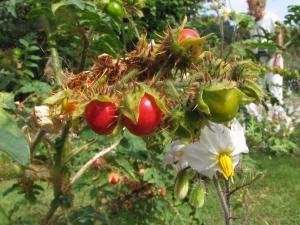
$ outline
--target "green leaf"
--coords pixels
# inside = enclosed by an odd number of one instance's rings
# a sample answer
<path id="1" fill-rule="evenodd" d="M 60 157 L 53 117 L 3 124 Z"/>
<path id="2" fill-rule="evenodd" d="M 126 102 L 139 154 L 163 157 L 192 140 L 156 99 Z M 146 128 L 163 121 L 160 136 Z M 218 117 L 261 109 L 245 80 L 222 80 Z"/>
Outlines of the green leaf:
<path id="1" fill-rule="evenodd" d="M 59 2 L 58 2 L 51 5 L 51 9 L 54 15 L 58 9 L 64 6 L 71 5 L 73 5 L 77 7 L 81 10 L 83 10 L 85 6 L 84 1 L 80 0 L 67 0 Z"/>
<path id="2" fill-rule="evenodd" d="M 129 162 L 129 161 L 124 158 L 117 158 L 116 161 L 117 164 L 124 169 L 126 173 L 130 176 L 130 178 L 134 179 L 136 178 L 134 173 L 134 169 Z"/>
<path id="3" fill-rule="evenodd" d="M 2 225 L 10 225 L 11 223 L 10 219 L 9 218 L 6 214 L 3 208 L 0 206 L 0 220 Z"/>
<path id="4" fill-rule="evenodd" d="M 21 70 L 22 74 L 27 75 L 33 78 L 34 77 L 34 73 L 30 70 L 28 69 L 26 69 L 22 71 Z"/>
<path id="5" fill-rule="evenodd" d="M 23 134 L 19 129 L 16 122 L 13 118 L 9 116 L 7 112 L 1 108 L 0 109 L 0 128 L 1 126 L 0 133 L 0 151 L 2 151 L 8 154 L 9 155 L 18 162 L 23 165 L 29 164 L 30 154 L 29 146 Z"/>
<path id="6" fill-rule="evenodd" d="M 42 58 L 38 56 L 34 55 L 32 55 L 28 58 L 34 61 L 40 61 Z"/>
<path id="7" fill-rule="evenodd" d="M 17 92 L 18 93 L 34 93 L 39 96 L 43 97 L 48 94 L 51 90 L 51 86 L 47 83 L 39 81 L 34 81 L 30 82 L 24 82 L 24 86 L 20 88 Z"/>
<path id="8" fill-rule="evenodd" d="M 0 92 L 0 107 L 7 109 L 11 109 L 15 108 L 14 99 L 14 94 L 5 92 Z"/>
<path id="9" fill-rule="evenodd" d="M 31 46 L 28 48 L 28 51 L 37 51 L 41 49 L 37 46 L 33 46 L 35 45 Z"/>
<path id="10" fill-rule="evenodd" d="M 44 100 L 43 103 L 44 104 L 50 105 L 57 104 L 57 103 L 62 101 L 67 95 L 66 90 L 61 90 L 63 91 L 60 91 Z"/>
<path id="11" fill-rule="evenodd" d="M 143 180 L 148 182 L 151 183 L 156 184 L 156 185 L 161 187 L 165 187 L 165 185 L 163 181 L 162 182 L 162 177 L 158 170 L 155 168 L 147 168 L 146 170 L 145 168 Z"/>
<path id="12" fill-rule="evenodd" d="M 19 41 L 23 46 L 27 48 L 29 45 L 29 43 L 24 39 L 19 39 Z"/>

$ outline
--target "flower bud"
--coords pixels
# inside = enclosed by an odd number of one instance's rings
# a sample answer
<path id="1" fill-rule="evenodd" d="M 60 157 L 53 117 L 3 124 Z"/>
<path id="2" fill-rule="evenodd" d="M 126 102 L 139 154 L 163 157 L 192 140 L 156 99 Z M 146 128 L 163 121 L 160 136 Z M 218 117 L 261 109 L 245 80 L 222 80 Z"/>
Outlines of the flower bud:
<path id="1" fill-rule="evenodd" d="M 180 199 L 184 199 L 187 195 L 189 188 L 189 179 L 190 177 L 187 171 L 188 170 L 181 170 L 177 175 L 176 179 L 175 184 L 174 192 L 176 196 Z"/>
<path id="2" fill-rule="evenodd" d="M 192 190 L 190 195 L 189 202 L 192 206 L 196 208 L 200 208 L 203 207 L 205 198 L 205 191 L 203 187 L 199 186 L 196 187 L 192 189 L 194 190 Z"/>

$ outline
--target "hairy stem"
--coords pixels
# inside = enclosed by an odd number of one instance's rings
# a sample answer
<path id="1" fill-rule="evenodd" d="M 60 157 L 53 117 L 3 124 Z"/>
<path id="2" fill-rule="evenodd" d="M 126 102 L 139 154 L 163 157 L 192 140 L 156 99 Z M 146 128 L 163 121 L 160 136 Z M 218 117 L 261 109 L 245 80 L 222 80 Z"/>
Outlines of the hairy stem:
<path id="1" fill-rule="evenodd" d="M 42 223 L 42 225 L 47 225 L 60 205 L 59 199 L 62 194 L 63 196 L 63 188 L 64 170 L 63 159 L 65 151 L 65 145 L 68 138 L 70 127 L 71 129 L 71 121 L 68 121 L 65 126 L 63 130 L 61 135 L 57 141 L 55 147 L 56 145 L 55 151 L 56 151 L 54 159 L 54 165 L 51 176 L 52 176 L 52 180 L 54 189 L 54 198 L 51 203 L 51 206 L 46 216 L 46 217 Z"/>
<path id="2" fill-rule="evenodd" d="M 232 225 L 230 218 L 228 206 L 226 200 L 226 196 L 225 198 L 224 192 L 221 187 L 219 180 L 215 175 L 213 178 L 214 183 L 219 199 L 221 206 L 223 210 L 224 218 L 225 225 Z"/>

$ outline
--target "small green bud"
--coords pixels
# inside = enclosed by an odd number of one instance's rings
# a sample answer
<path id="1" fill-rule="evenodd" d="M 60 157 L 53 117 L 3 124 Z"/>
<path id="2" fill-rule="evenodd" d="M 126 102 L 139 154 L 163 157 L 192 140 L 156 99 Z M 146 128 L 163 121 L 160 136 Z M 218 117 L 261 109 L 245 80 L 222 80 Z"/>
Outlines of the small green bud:
<path id="1" fill-rule="evenodd" d="M 177 198 L 178 197 L 179 199 L 183 199 L 187 196 L 189 188 L 189 180 L 190 176 L 187 170 L 183 170 L 178 173 L 176 178 L 174 192 Z"/>
<path id="2" fill-rule="evenodd" d="M 203 187 L 202 186 L 198 186 L 194 188 L 192 189 L 194 190 L 192 190 L 190 195 L 189 202 L 192 206 L 196 208 L 200 208 L 203 207 L 205 198 L 205 191 Z"/>

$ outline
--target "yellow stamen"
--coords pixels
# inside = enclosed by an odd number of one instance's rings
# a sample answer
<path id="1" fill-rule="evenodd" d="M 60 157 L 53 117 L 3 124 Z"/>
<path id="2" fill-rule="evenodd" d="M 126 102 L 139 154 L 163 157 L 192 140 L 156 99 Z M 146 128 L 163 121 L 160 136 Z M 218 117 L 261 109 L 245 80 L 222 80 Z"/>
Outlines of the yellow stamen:
<path id="1" fill-rule="evenodd" d="M 229 152 L 223 152 L 219 154 L 218 162 L 219 160 L 219 165 L 222 171 L 222 173 L 225 179 L 228 180 L 229 178 L 234 176 L 234 171 L 232 159 Z"/>

